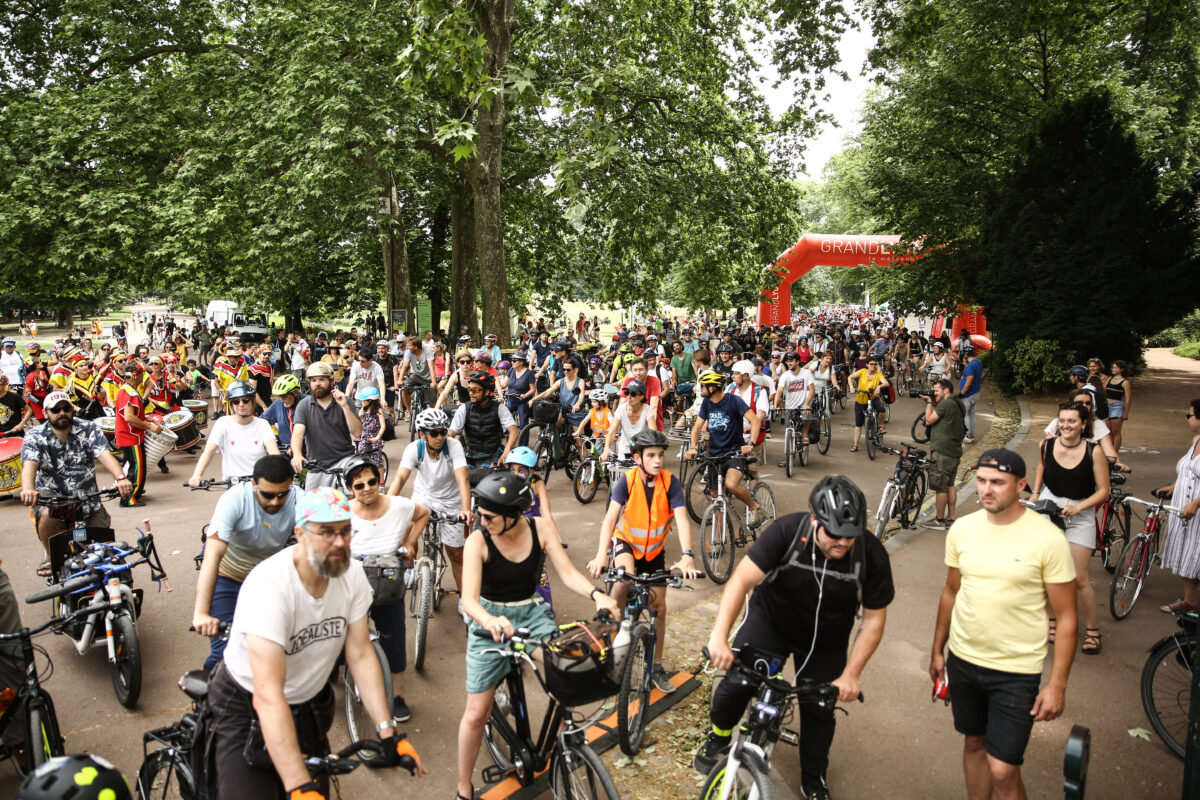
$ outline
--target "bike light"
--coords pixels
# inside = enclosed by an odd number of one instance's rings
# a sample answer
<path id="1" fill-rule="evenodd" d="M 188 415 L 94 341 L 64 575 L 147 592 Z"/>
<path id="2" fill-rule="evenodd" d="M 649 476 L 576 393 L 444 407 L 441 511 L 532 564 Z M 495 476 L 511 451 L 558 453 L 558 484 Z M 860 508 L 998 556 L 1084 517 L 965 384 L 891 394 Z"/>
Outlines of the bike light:
<path id="1" fill-rule="evenodd" d="M 773 718 L 778 716 L 779 710 L 775 707 L 762 701 L 756 701 L 754 704 L 755 711 L 765 716 Z"/>

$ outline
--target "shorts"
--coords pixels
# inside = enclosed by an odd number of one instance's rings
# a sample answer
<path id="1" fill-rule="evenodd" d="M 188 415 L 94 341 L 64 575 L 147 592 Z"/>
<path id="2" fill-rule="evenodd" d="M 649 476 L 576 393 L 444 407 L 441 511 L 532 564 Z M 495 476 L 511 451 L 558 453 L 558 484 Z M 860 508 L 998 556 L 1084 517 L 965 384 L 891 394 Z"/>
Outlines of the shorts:
<path id="1" fill-rule="evenodd" d="M 1064 532 L 1069 544 L 1080 546 L 1092 550 L 1096 544 L 1096 531 L 1095 526 L 1096 510 L 1093 506 L 1071 517 L 1063 517 L 1066 527 Z M 1052 501 L 1062 508 L 1076 504 L 1081 501 L 1075 499 L 1059 497 L 1047 488 L 1043 486 L 1038 498 Z"/>
<path id="2" fill-rule="evenodd" d="M 948 652 L 947 671 L 955 730 L 966 736 L 984 736 L 984 749 L 989 755 L 1007 764 L 1021 766 L 1033 726 L 1032 709 L 1039 690 L 1041 675 L 1010 673 L 975 665 Z"/>
<path id="3" fill-rule="evenodd" d="M 1125 405 L 1123 401 L 1113 401 L 1109 400 L 1107 403 L 1109 419 L 1119 419 L 1125 414 Z"/>
<path id="4" fill-rule="evenodd" d="M 466 661 L 466 692 L 471 693 L 484 692 L 500 683 L 510 669 L 510 662 L 499 654 L 482 652 L 499 646 L 490 638 L 475 636 L 474 632 L 483 627 L 473 618 L 468 626 Z M 546 638 L 558 630 L 553 613 L 541 597 L 536 595 L 524 605 L 504 605 L 481 598 L 480 603 L 487 612 L 493 615 L 506 617 L 515 628 L 528 628 L 533 638 Z"/>
<path id="5" fill-rule="evenodd" d="M 861 428 L 865 425 L 867 404 L 862 404 L 855 402 L 855 427 Z M 870 404 L 877 413 L 884 413 L 886 408 L 883 402 L 882 398 L 874 398 Z"/>
<path id="6" fill-rule="evenodd" d="M 957 472 L 961 458 L 956 458 L 935 452 L 930 454 L 929 483 L 929 488 L 936 493 L 944 493 L 954 486 Z"/>
<path id="7" fill-rule="evenodd" d="M 646 575 L 665 570 L 665 548 L 659 550 L 656 556 L 650 559 L 639 559 L 629 543 L 620 539 L 614 539 L 611 558 L 614 563 L 616 558 L 621 555 L 628 554 L 633 555 L 636 575 Z"/>
<path id="8" fill-rule="evenodd" d="M 105 528 L 112 528 L 111 518 L 106 509 L 102 505 L 98 510 L 86 518 L 84 522 L 84 527 L 90 528 L 94 527 Z M 43 513 L 48 510 L 48 507 L 34 505 L 32 509 L 33 516 L 35 521 L 39 520 Z"/>

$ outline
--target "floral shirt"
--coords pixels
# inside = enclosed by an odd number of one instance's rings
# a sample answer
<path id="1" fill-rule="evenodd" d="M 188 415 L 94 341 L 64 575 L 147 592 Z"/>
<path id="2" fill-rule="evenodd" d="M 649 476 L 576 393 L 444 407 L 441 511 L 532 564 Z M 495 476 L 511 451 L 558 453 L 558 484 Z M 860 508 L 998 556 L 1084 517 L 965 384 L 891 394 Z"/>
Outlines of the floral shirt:
<path id="1" fill-rule="evenodd" d="M 94 461 L 109 450 L 109 443 L 100 429 L 93 421 L 76 418 L 65 443 L 58 439 L 47 422 L 25 433 L 21 454 L 22 463 L 33 461 L 38 463 L 34 488 L 41 494 L 56 496 L 83 497 L 96 494 L 99 490 L 96 482 Z M 93 498 L 81 503 L 79 517 L 85 519 L 100 510 L 100 500 Z"/>

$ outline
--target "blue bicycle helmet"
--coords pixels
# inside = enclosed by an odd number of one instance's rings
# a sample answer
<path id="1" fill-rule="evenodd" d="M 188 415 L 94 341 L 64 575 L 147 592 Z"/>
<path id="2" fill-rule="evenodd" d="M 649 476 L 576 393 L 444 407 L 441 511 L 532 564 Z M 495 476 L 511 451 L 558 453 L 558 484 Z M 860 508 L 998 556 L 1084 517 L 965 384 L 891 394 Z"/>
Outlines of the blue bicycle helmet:
<path id="1" fill-rule="evenodd" d="M 379 389 L 375 386 L 370 385 L 362 387 L 356 394 L 355 397 L 358 401 L 365 402 L 371 400 L 375 400 L 380 398 Z"/>
<path id="2" fill-rule="evenodd" d="M 530 448 L 526 446 L 520 446 L 510 451 L 505 461 L 506 464 L 516 464 L 524 466 L 531 469 L 535 467 L 537 462 L 537 457 L 534 451 Z"/>

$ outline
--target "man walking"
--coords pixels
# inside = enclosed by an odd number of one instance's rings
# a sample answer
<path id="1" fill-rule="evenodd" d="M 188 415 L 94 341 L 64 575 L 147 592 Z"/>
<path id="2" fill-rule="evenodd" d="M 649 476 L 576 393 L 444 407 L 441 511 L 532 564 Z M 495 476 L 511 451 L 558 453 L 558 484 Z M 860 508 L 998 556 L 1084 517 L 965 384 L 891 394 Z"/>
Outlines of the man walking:
<path id="1" fill-rule="evenodd" d="M 1026 484 L 1024 459 L 1007 449 L 992 449 L 981 455 L 977 467 L 977 492 L 983 509 L 966 516 L 950 529 L 945 546 L 946 580 L 939 602 L 929 673 L 934 683 L 949 681 L 955 729 L 965 737 L 963 759 L 968 795 L 971 800 L 1022 800 L 1027 796 L 1019 771 L 1034 722 L 1052 720 L 1063 714 L 1066 684 L 1075 649 L 1077 621 L 1075 571 L 1066 537 L 1044 517 L 1022 507 L 1017 500 Z M 1048 602 L 1057 620 L 1056 646 L 1048 685 L 1038 691 L 1048 644 Z"/>
<path id="2" fill-rule="evenodd" d="M 960 346 L 960 355 L 967 360 L 960 382 L 959 391 L 959 397 L 964 409 L 965 435 L 964 442 L 968 444 L 974 443 L 975 439 L 976 415 L 976 407 L 982 387 L 982 364 L 977 357 L 973 345 L 965 343 Z"/>
<path id="3" fill-rule="evenodd" d="M 935 518 L 925 523 L 924 528 L 947 529 L 954 521 L 954 514 L 957 503 L 957 494 L 955 482 L 962 451 L 964 431 L 964 414 L 963 405 L 953 394 L 953 385 L 949 379 L 943 378 L 935 382 L 931 395 L 922 395 L 925 402 L 925 421 L 929 431 L 931 456 L 931 466 L 929 472 L 929 486 L 935 493 Z"/>

